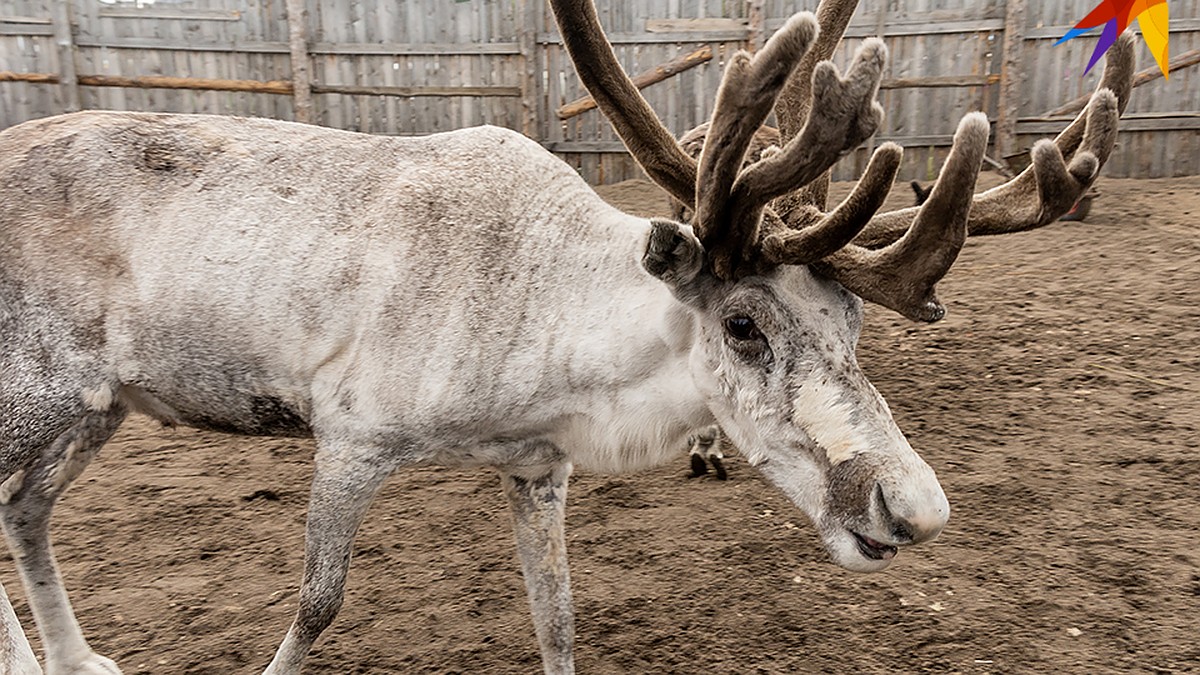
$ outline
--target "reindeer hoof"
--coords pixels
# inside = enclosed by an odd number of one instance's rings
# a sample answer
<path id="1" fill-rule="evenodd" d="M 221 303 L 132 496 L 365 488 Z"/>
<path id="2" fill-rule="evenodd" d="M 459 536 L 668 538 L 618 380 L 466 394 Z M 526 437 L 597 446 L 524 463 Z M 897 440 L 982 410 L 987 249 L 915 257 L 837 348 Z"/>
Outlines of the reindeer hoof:
<path id="1" fill-rule="evenodd" d="M 701 455 L 692 453 L 690 457 L 692 472 L 691 477 L 699 477 L 708 474 L 708 469 L 704 459 Z"/>
<path id="2" fill-rule="evenodd" d="M 93 652 L 76 664 L 63 668 L 48 667 L 47 671 L 48 675 L 61 672 L 73 675 L 123 675 L 114 661 Z"/>

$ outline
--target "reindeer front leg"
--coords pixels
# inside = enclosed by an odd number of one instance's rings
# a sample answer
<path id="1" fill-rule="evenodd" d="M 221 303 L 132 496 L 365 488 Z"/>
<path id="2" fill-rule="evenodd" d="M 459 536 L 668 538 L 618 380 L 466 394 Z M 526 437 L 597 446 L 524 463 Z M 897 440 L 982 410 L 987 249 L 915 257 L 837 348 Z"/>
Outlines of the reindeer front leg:
<path id="1" fill-rule="evenodd" d="M 307 519 L 304 570 L 295 620 L 263 675 L 297 675 L 300 671 L 302 661 L 321 632 L 331 624 L 340 608 L 355 535 L 371 502 L 390 473 L 393 466 L 384 459 L 386 452 L 374 447 L 319 439 Z"/>
<path id="2" fill-rule="evenodd" d="M 525 471 L 501 471 L 502 482 L 513 513 L 518 553 L 521 561 L 536 632 L 539 641 L 545 673 L 549 675 L 571 674 L 575 672 L 573 658 L 574 625 L 564 531 L 566 488 L 572 465 L 568 463 L 552 465 L 548 472 L 531 475 Z"/>

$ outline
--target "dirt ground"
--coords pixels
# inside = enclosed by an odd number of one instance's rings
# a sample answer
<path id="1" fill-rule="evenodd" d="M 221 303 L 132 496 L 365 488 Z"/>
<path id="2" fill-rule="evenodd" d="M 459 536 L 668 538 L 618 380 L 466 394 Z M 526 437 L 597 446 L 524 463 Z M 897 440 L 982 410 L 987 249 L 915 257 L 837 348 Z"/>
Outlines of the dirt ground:
<path id="1" fill-rule="evenodd" d="M 940 290 L 950 313 L 941 324 L 917 325 L 870 306 L 859 351 L 862 365 L 891 406 L 912 443 L 937 471 L 954 508 L 950 523 L 937 543 L 903 551 L 891 570 L 858 576 L 829 564 L 805 518 L 736 457 L 729 482 L 687 478 L 687 457 L 651 473 L 619 477 L 579 475 L 572 482 L 568 526 L 578 631 L 577 660 L 581 673 L 1183 673 L 1200 671 L 1200 273 L 1200 177 L 1168 180 L 1104 180 L 1088 221 L 969 243 Z M 82 623 L 98 651 L 116 659 L 127 673 L 255 673 L 265 665 L 292 618 L 302 563 L 302 538 L 311 444 L 290 440 L 237 438 L 182 429 L 166 430 L 135 417 L 66 497 L 56 513 L 55 543 Z M 498 480 L 494 474 L 430 469 L 397 475 L 379 499 L 358 538 L 344 609 L 310 657 L 308 673 L 533 673 L 541 670 Z M 604 187 L 603 195 L 632 213 L 666 214 L 666 200 L 646 182 Z M 27 625 L 32 627 L 11 560 L 5 558 L 0 573 Z M 906 205 L 912 194 L 899 184 L 892 205 Z"/>

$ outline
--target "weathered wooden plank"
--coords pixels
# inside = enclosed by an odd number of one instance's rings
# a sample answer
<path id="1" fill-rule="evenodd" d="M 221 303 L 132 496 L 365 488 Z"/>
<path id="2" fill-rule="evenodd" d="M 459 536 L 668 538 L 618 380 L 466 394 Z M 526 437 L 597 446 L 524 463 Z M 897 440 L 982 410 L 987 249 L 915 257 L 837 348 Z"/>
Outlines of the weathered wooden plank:
<path id="1" fill-rule="evenodd" d="M 878 26 L 873 23 L 867 24 L 850 24 L 842 36 L 847 38 L 857 38 L 879 36 L 886 38 L 914 35 L 944 35 L 966 33 L 997 32 L 1003 29 L 1005 22 L 1001 19 L 977 19 L 936 23 L 921 22 L 917 23 L 889 23 L 880 35 Z"/>
<path id="2" fill-rule="evenodd" d="M 1029 40 L 1036 40 L 1051 39 L 1058 40 L 1074 27 L 1073 24 L 1042 26 L 1028 29 L 1025 34 L 1025 38 Z M 1200 32 L 1200 18 L 1172 18 L 1169 22 L 1169 33 L 1173 35 L 1194 32 Z M 1131 29 L 1140 34 L 1140 30 L 1135 23 L 1131 25 Z M 1101 31 L 1097 30 L 1094 34 L 1099 35 Z"/>
<path id="3" fill-rule="evenodd" d="M 103 36 L 82 38 L 75 41 L 78 48 L 148 50 L 190 52 L 218 52 L 234 54 L 245 53 L 266 53 L 289 54 L 290 50 L 288 43 L 271 41 L 265 42 L 217 41 L 213 40 L 195 41 L 148 37 L 114 37 Z"/>
<path id="4" fill-rule="evenodd" d="M 521 94 L 520 86 L 372 86 L 329 84 L 313 82 L 312 91 L 316 93 L 332 93 L 348 95 L 365 95 L 411 97 L 510 97 L 519 98 Z"/>
<path id="5" fill-rule="evenodd" d="M 235 22 L 241 20 L 242 12 L 238 10 L 206 9 L 167 10 L 151 6 L 147 9 L 103 9 L 98 12 L 98 17 L 113 19 L 166 20 L 197 21 L 220 21 Z M 66 0 L 57 0 L 61 2 Z"/>
<path id="6" fill-rule="evenodd" d="M 1001 76 L 997 74 L 985 75 L 938 76 L 926 77 L 900 78 L 882 80 L 880 84 L 881 89 L 935 88 L 971 87 L 992 85 L 1000 82 Z"/>
<path id="7" fill-rule="evenodd" d="M 1200 129 L 1200 113 L 1164 113 L 1149 115 L 1124 115 L 1120 122 L 1120 132 L 1187 131 Z M 1056 134 L 1064 129 L 1072 119 L 1068 118 L 1053 120 L 1041 118 L 1021 118 L 1017 124 L 1017 134 Z"/>
<path id="8" fill-rule="evenodd" d="M 31 24 L 50 25 L 54 22 L 49 18 L 39 17 L 4 15 L 0 15 L 0 23 L 21 24 Z"/>
<path id="9" fill-rule="evenodd" d="M 615 46 L 624 45 L 643 45 L 672 43 L 744 42 L 749 30 L 744 28 L 739 30 L 679 33 L 661 33 L 657 34 L 643 33 L 615 33 L 608 36 L 610 43 Z M 561 36 L 556 33 L 538 33 L 538 44 L 562 44 Z"/>
<path id="10" fill-rule="evenodd" d="M 52 25 L 13 23 L 15 24 L 0 24 L 0 36 L 13 36 L 17 37 L 28 36 L 54 36 L 54 29 Z"/>
<path id="11" fill-rule="evenodd" d="M 361 55 L 377 54 L 384 55 L 492 55 L 509 54 L 516 55 L 521 53 L 520 42 L 475 43 L 422 43 L 418 44 L 384 43 L 379 44 L 365 43 L 343 43 L 319 42 L 311 46 L 310 51 L 315 54 L 338 54 Z"/>
<path id="12" fill-rule="evenodd" d="M 999 17 L 983 18 L 969 14 L 958 14 L 956 18 L 950 18 L 943 20 L 933 20 L 925 18 L 927 14 L 921 13 L 922 19 L 918 21 L 888 21 L 883 28 L 882 37 L 896 37 L 914 35 L 938 35 L 999 31 L 1004 29 L 1004 19 Z M 880 28 L 877 21 L 856 20 L 848 24 L 843 36 L 852 38 L 876 36 L 880 36 Z M 766 21 L 767 32 L 772 32 L 782 27 L 786 19 L 780 18 Z"/>
<path id="13" fill-rule="evenodd" d="M 646 32 L 653 33 L 681 33 L 704 32 L 722 32 L 745 31 L 748 35 L 749 29 L 749 23 L 747 19 L 728 18 L 672 18 L 668 19 L 646 19 L 644 27 Z"/>
<path id="14" fill-rule="evenodd" d="M 601 154 L 624 153 L 628 151 L 620 141 L 604 141 L 565 140 L 561 141 L 543 141 L 541 145 L 554 153 L 578 153 L 582 154 L 595 153 Z M 950 146 L 953 142 L 953 134 L 931 134 L 927 135 L 895 136 L 878 136 L 875 140 L 877 144 L 885 142 L 892 142 L 905 147 L 913 147 Z"/>
<path id="15" fill-rule="evenodd" d="M 309 54 L 363 55 L 483 55 L 520 54 L 520 46 L 515 42 L 469 44 L 334 43 L 329 42 L 310 43 Z M 202 41 L 175 40 L 149 37 L 104 37 L 79 39 L 76 43 L 78 47 L 95 48 L 222 52 L 237 53 L 290 53 L 289 44 L 284 42 Z"/>

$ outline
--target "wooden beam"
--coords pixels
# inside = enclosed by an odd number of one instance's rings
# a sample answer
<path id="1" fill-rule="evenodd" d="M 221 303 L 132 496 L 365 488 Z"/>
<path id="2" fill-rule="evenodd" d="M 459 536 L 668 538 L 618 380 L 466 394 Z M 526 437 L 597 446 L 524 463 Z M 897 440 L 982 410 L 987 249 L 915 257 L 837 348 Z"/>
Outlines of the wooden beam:
<path id="1" fill-rule="evenodd" d="M 646 31 L 650 33 L 678 33 L 701 32 L 748 31 L 748 23 L 747 19 L 725 18 L 679 18 L 675 19 L 646 19 L 644 26 Z"/>
<path id="2" fill-rule="evenodd" d="M 584 153 L 617 154 L 628 153 L 627 148 L 619 141 L 544 141 L 541 145 L 552 152 L 559 153 Z M 953 142 L 953 134 L 931 134 L 929 135 L 899 136 L 876 136 L 875 141 L 877 145 L 885 142 L 893 142 L 905 147 L 951 147 Z"/>
<path id="3" fill-rule="evenodd" d="M 4 24 L 0 23 L 0 37 L 10 36 L 19 37 L 30 37 L 53 36 L 54 32 L 53 26 L 48 24 L 44 25 L 40 24 Z"/>
<path id="4" fill-rule="evenodd" d="M 1008 0 L 1005 8 L 1004 31 L 1002 46 L 1001 80 L 998 102 L 998 111 L 995 129 L 995 155 L 1002 158 L 1017 154 L 1016 124 L 1019 113 L 1023 76 L 1023 70 L 1021 61 L 1026 20 L 1026 0 Z"/>
<path id="5" fill-rule="evenodd" d="M 1025 39 L 1029 40 L 1050 39 L 1058 40 L 1074 27 L 1071 25 L 1055 25 L 1030 28 L 1025 35 Z M 1200 31 L 1200 18 L 1191 18 L 1173 17 L 1169 20 L 1168 31 L 1171 35 L 1183 34 Z M 1131 25 L 1130 29 L 1140 34 L 1140 28 L 1136 23 Z M 1099 36 L 1099 30 L 1092 35 Z"/>
<path id="6" fill-rule="evenodd" d="M 1120 132 L 1188 131 L 1200 129 L 1200 113 L 1144 113 L 1140 114 L 1127 114 L 1121 118 Z M 1071 119 L 1059 117 L 1054 119 L 1036 118 L 1021 118 L 1018 123 L 1017 130 L 1019 134 L 1034 134 L 1041 135 L 1058 133 L 1070 123 Z"/>
<path id="7" fill-rule="evenodd" d="M 1063 115 L 1074 115 L 1084 108 L 1093 94 L 1089 93 L 1078 97 L 1043 114 L 1043 117 L 1053 117 Z M 1173 72 L 1200 64 L 1200 48 L 1178 55 L 1168 63 L 1168 72 Z M 1162 72 L 1156 65 L 1138 72 L 1133 79 L 1132 87 L 1138 87 L 1161 78 Z"/>
<path id="8" fill-rule="evenodd" d="M 9 71 L 0 71 L 0 82 L 22 82 L 42 84 L 59 84 L 60 80 L 59 76 L 55 74 L 45 73 L 20 73 Z"/>
<path id="9" fill-rule="evenodd" d="M 944 88 L 963 87 L 986 86 L 1001 82 L 1001 76 L 996 74 L 990 75 L 936 76 L 928 77 L 884 79 L 880 84 L 880 89 L 929 88 Z"/>
<path id="10" fill-rule="evenodd" d="M 1000 32 L 1004 27 L 1004 18 L 968 15 L 961 12 L 934 12 L 920 12 L 918 20 L 889 20 L 881 30 L 876 20 L 858 20 L 848 24 L 842 37 L 892 37 L 955 34 L 989 32 Z M 786 19 L 781 18 L 768 20 L 766 26 L 768 32 L 772 32 L 782 27 Z M 935 17 L 944 16 L 944 20 Z"/>
<path id="11" fill-rule="evenodd" d="M 642 89 L 706 62 L 712 59 L 713 55 L 711 47 L 707 45 L 643 72 L 631 79 L 638 89 Z M 590 96 L 585 96 L 569 103 L 559 108 L 556 113 L 559 118 L 565 120 L 583 113 L 596 107 L 594 99 Z"/>
<path id="12" fill-rule="evenodd" d="M 274 80 L 270 81 L 187 78 L 167 76 L 138 76 L 90 75 L 84 74 L 77 77 L 79 85 L 103 87 L 149 88 L 244 92 L 280 95 L 293 95 L 293 82 L 285 80 Z M 311 88 L 312 93 L 331 94 L 390 96 L 405 97 L 519 97 L 522 91 L 517 86 L 419 86 L 409 87 L 324 84 L 313 82 Z M 9 71 L 0 71 L 0 82 L 6 81 L 51 84 L 61 84 L 61 76 L 49 73 L 17 73 Z"/>
<path id="13" fill-rule="evenodd" d="M 385 56 L 444 55 L 515 55 L 520 53 L 519 44 L 514 42 L 469 44 L 463 43 L 345 43 L 316 42 L 309 44 L 308 52 L 312 55 L 376 55 Z M 267 41 L 246 42 L 230 40 L 210 40 L 196 41 L 148 37 L 102 37 L 77 39 L 76 46 L 80 48 L 96 48 L 209 52 L 290 54 L 290 43 Z M 52 30 L 48 27 L 32 27 L 50 34 Z M 22 35 L 33 34 L 26 29 L 21 29 Z"/>
<path id="14" fill-rule="evenodd" d="M 43 17 L 15 16 L 11 15 L 0 15 L 0 23 L 23 24 L 51 25 L 53 22 L 51 19 Z"/>
<path id="15" fill-rule="evenodd" d="M 266 81 L 193 78 L 186 78 L 167 76 L 139 76 L 133 77 L 109 75 L 79 75 L 78 80 L 79 84 L 89 86 L 112 87 L 177 89 L 219 91 L 229 91 L 289 95 L 293 93 L 292 82 L 281 80 Z"/>
<path id="16" fill-rule="evenodd" d="M 652 33 L 641 32 L 635 33 L 616 33 L 608 35 L 608 42 L 613 45 L 640 45 L 674 43 L 683 43 L 744 42 L 748 33 L 746 27 L 739 30 L 700 32 Z M 556 33 L 539 33 L 537 41 L 541 44 L 562 44 L 561 36 Z"/>
<path id="17" fill-rule="evenodd" d="M 314 123 L 314 114 L 310 72 L 310 59 L 308 49 L 308 16 L 306 0 L 287 0 L 286 10 L 289 39 L 289 49 L 293 91 L 293 113 L 295 121 L 305 123 Z"/>
<path id="18" fill-rule="evenodd" d="M 309 51 L 313 54 L 382 55 L 516 55 L 521 53 L 520 42 L 474 43 L 346 43 L 318 42 L 312 44 Z"/>
<path id="19" fill-rule="evenodd" d="M 101 9 L 96 16 L 100 18 L 161 20 L 200 21 L 222 21 L 233 22 L 240 21 L 242 17 L 241 11 L 220 9 L 197 9 L 171 10 L 152 7 L 144 9 Z"/>
<path id="20" fill-rule="evenodd" d="M 476 86 L 375 86 L 324 84 L 313 82 L 312 87 L 313 93 L 353 95 L 367 95 L 408 97 L 521 97 L 521 90 L 520 86 L 502 86 L 498 85 Z"/>
<path id="21" fill-rule="evenodd" d="M 53 18 L 54 37 L 57 47 L 60 77 L 59 83 L 63 94 L 64 112 L 72 112 L 80 110 L 81 106 L 76 69 L 76 51 L 74 40 L 73 2 L 57 2 L 52 4 L 54 13 Z"/>

